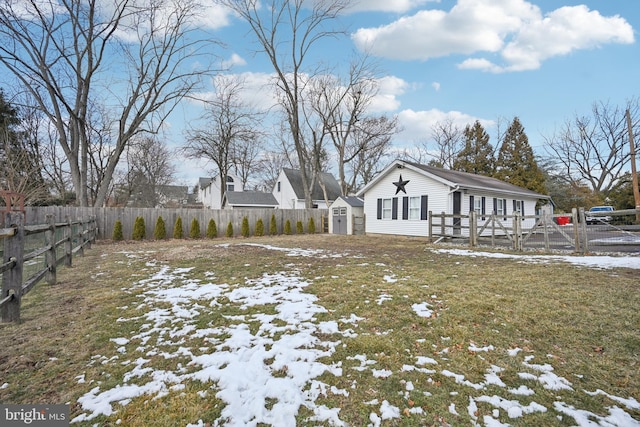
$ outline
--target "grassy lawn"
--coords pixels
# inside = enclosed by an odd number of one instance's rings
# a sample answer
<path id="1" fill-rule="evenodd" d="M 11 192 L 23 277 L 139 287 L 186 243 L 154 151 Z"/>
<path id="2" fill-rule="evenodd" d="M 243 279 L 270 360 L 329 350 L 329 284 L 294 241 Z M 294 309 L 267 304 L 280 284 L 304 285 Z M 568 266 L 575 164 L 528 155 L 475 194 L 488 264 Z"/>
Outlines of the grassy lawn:
<path id="1" fill-rule="evenodd" d="M 270 357 L 260 359 L 275 380 L 294 380 L 298 367 L 277 350 L 286 338 L 297 337 L 313 324 L 308 344 L 292 346 L 292 351 L 319 351 L 314 362 L 330 368 L 311 376 L 300 387 L 312 396 L 298 406 L 297 425 L 331 425 L 326 411 L 339 408 L 335 417 L 349 425 L 533 425 L 558 426 L 587 425 L 585 420 L 620 425 L 640 424 L 640 269 L 599 269 L 576 266 L 565 262 L 528 262 L 526 255 L 516 260 L 437 253 L 420 238 L 309 235 L 237 239 L 127 243 L 101 242 L 74 260 L 74 267 L 59 269 L 57 286 L 39 285 L 22 300 L 21 324 L 0 324 L 0 403 L 69 403 L 77 425 L 174 426 L 224 424 L 238 414 L 223 391 L 231 387 L 218 375 L 256 346 L 247 343 L 235 349 L 241 333 Z M 278 298 L 290 298 L 288 308 L 305 301 L 312 316 L 298 321 L 277 302 L 269 302 L 261 291 L 294 279 Z M 286 398 L 264 392 L 258 403 L 267 412 L 275 412 Z M 108 399 L 112 413 L 90 406 L 91 399 L 111 392 L 120 396 Z M 215 365 L 208 357 L 232 357 Z M 281 248 L 313 249 L 292 253 Z"/>

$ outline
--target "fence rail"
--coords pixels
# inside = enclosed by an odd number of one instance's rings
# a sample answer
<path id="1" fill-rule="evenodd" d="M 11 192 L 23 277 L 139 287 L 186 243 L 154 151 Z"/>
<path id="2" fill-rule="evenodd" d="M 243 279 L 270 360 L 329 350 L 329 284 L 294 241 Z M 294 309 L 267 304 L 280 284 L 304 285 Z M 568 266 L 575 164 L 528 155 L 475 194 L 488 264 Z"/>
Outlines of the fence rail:
<path id="1" fill-rule="evenodd" d="M 494 247 L 509 247 L 514 250 L 535 249 L 547 251 L 556 250 L 570 250 L 582 254 L 594 251 L 608 250 L 617 252 L 638 251 L 640 247 L 640 211 L 635 209 L 610 212 L 594 215 L 590 213 L 590 219 L 587 223 L 584 209 L 573 209 L 572 214 L 560 214 L 522 215 L 517 212 L 510 214 L 479 214 L 473 211 L 465 215 L 459 214 L 455 215 L 429 212 L 429 237 L 432 242 L 455 241 L 467 242 L 471 248 L 482 244 Z"/>
<path id="2" fill-rule="evenodd" d="M 54 216 L 47 217 L 47 224 L 31 225 L 25 225 L 23 212 L 6 212 L 4 218 L 5 228 L 0 229 L 0 237 L 3 241 L 3 262 L 0 266 L 0 271 L 2 275 L 2 292 L 0 296 L 0 311 L 3 322 L 20 321 L 20 310 L 21 298 L 34 288 L 36 284 L 46 277 L 47 284 L 56 284 L 56 267 L 63 263 L 67 266 L 71 266 L 73 255 L 77 253 L 83 254 L 84 248 L 89 247 L 96 238 L 97 224 L 95 218 L 82 221 L 55 222 Z M 44 256 L 44 266 L 24 280 L 25 264 Z M 26 250 L 26 238 L 30 235 L 44 234 L 45 246 Z M 58 248 L 63 248 L 63 256 L 58 256 Z M 58 239 L 59 234 L 64 237 Z"/>

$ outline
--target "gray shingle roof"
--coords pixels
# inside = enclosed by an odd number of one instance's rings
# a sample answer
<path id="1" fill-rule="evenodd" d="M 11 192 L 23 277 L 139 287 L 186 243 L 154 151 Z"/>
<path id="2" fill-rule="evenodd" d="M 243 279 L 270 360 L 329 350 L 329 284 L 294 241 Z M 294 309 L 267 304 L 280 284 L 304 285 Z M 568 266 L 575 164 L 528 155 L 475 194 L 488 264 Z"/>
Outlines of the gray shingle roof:
<path id="1" fill-rule="evenodd" d="M 341 194 L 341 190 L 339 184 L 332 174 L 328 173 L 320 173 L 320 178 L 325 185 L 327 193 L 328 201 L 336 200 Z M 298 170 L 283 168 L 283 170 L 293 189 L 298 199 L 304 199 L 304 189 L 302 182 L 301 172 Z M 324 194 L 318 182 L 316 182 L 313 188 L 312 195 L 312 200 L 324 200 Z"/>
<path id="2" fill-rule="evenodd" d="M 464 172 L 444 169 L 420 164 L 408 161 L 403 161 L 403 163 L 413 166 L 428 173 L 438 177 L 462 188 L 494 190 L 513 193 L 527 194 L 533 197 L 544 198 L 550 198 L 548 196 L 511 184 L 495 178 Z"/>
<path id="3" fill-rule="evenodd" d="M 238 192 L 228 191 L 226 194 L 227 204 L 234 206 L 258 206 L 275 207 L 279 204 L 273 195 L 274 194 L 254 191 L 248 191 Z"/>
<path id="4" fill-rule="evenodd" d="M 348 204 L 353 207 L 363 207 L 364 205 L 364 200 L 355 196 L 340 196 L 341 200 L 342 199 Z"/>

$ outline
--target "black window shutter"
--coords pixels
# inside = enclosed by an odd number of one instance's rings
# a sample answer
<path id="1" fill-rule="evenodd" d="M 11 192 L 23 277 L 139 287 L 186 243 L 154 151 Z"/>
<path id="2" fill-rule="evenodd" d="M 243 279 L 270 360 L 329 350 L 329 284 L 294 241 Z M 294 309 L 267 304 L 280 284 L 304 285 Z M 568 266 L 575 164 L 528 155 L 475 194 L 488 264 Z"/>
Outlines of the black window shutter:
<path id="1" fill-rule="evenodd" d="M 377 218 L 378 220 L 382 219 L 382 200 L 383 199 L 379 198 L 377 200 Z"/>
<path id="2" fill-rule="evenodd" d="M 522 200 L 521 203 L 521 213 L 524 217 L 525 213 L 525 207 L 524 200 Z"/>
<path id="3" fill-rule="evenodd" d="M 393 220 L 397 220 L 398 218 L 398 198 L 396 197 L 395 196 L 392 200 L 392 218 Z"/>
<path id="4" fill-rule="evenodd" d="M 423 195 L 422 197 L 421 195 L 421 220 L 427 220 L 428 218 L 428 197 L 427 195 Z"/>
<path id="5" fill-rule="evenodd" d="M 403 196 L 403 203 L 402 219 L 404 220 L 408 220 L 409 218 L 409 199 L 406 195 L 404 198 Z"/>
<path id="6" fill-rule="evenodd" d="M 469 204 L 470 204 L 469 209 L 470 213 L 472 211 L 474 211 L 474 196 L 469 196 Z"/>
<path id="7" fill-rule="evenodd" d="M 486 214 L 486 197 L 483 196 L 482 199 L 482 210 L 483 220 L 485 219 L 484 215 Z"/>
<path id="8" fill-rule="evenodd" d="M 513 203 L 513 211 L 514 213 L 517 209 L 517 202 L 514 198 Z"/>
<path id="9" fill-rule="evenodd" d="M 497 199 L 495 198 L 493 198 L 493 213 L 494 215 L 497 214 Z"/>
<path id="10" fill-rule="evenodd" d="M 503 199 L 504 218 L 502 219 L 506 221 L 507 220 L 506 203 L 506 199 Z"/>

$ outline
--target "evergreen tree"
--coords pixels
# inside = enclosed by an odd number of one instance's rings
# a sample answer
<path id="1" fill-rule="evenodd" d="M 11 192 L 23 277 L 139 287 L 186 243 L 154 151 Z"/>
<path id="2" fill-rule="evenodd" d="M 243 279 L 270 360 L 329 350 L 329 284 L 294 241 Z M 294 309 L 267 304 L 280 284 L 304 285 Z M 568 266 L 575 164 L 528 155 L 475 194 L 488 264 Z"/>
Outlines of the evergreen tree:
<path id="1" fill-rule="evenodd" d="M 497 158 L 494 177 L 515 185 L 543 194 L 545 193 L 545 180 L 543 172 L 539 167 L 534 157 L 532 148 L 529 144 L 527 136 L 521 123 L 516 116 L 507 130 Z"/>
<path id="2" fill-rule="evenodd" d="M 134 227 L 132 235 L 133 240 L 143 240 L 145 237 L 146 233 L 146 229 L 144 219 L 141 217 L 136 217 L 134 224 Z"/>
<path id="3" fill-rule="evenodd" d="M 174 225 L 174 227 L 173 238 L 178 239 L 182 239 L 184 234 L 183 233 L 183 229 L 181 216 L 178 216 Z"/>
<path id="4" fill-rule="evenodd" d="M 276 235 L 277 233 L 277 226 L 275 214 L 272 214 L 270 222 L 270 227 L 269 229 L 270 235 Z"/>
<path id="5" fill-rule="evenodd" d="M 264 234 L 264 224 L 262 219 L 260 218 L 259 218 L 256 223 L 254 235 L 257 236 L 263 236 Z"/>
<path id="6" fill-rule="evenodd" d="M 303 234 L 304 232 L 303 225 L 302 221 L 297 221 L 296 226 L 296 233 L 299 234 Z"/>
<path id="7" fill-rule="evenodd" d="M 154 231 L 154 238 L 157 240 L 162 240 L 166 238 L 166 228 L 165 223 L 162 217 L 163 216 L 159 216 L 156 222 L 156 223 Z"/>
<path id="8" fill-rule="evenodd" d="M 467 125 L 464 131 L 464 147 L 457 155 L 453 164 L 453 169 L 459 171 L 487 176 L 492 176 L 494 173 L 494 166 L 495 162 L 493 146 L 489 142 L 489 136 L 479 121 L 476 121 L 472 127 Z"/>
<path id="9" fill-rule="evenodd" d="M 216 223 L 214 219 L 210 219 L 209 224 L 208 222 L 207 230 L 206 234 L 208 238 L 212 239 L 217 237 L 218 234 L 217 227 Z"/>
<path id="10" fill-rule="evenodd" d="M 284 226 L 284 234 L 286 235 L 290 235 L 292 234 L 292 230 L 291 223 L 289 219 L 287 219 Z"/>
<path id="11" fill-rule="evenodd" d="M 315 225 L 315 223 L 313 217 L 311 217 L 308 222 L 308 230 L 309 234 L 314 234 L 316 230 Z"/>
<path id="12" fill-rule="evenodd" d="M 190 238 L 195 239 L 199 239 L 201 236 L 199 221 L 195 218 L 193 218 L 190 228 Z"/>
<path id="13" fill-rule="evenodd" d="M 234 236 L 234 231 L 232 222 L 230 221 L 228 224 L 226 232 L 226 237 L 228 237 L 230 238 Z"/>
<path id="14" fill-rule="evenodd" d="M 114 225 L 114 229 L 112 235 L 112 239 L 115 241 L 121 241 L 124 239 L 123 232 L 122 222 L 119 220 L 117 220 Z"/>
<path id="15" fill-rule="evenodd" d="M 246 217 L 243 217 L 241 228 L 241 233 L 244 238 L 245 236 L 245 238 L 250 236 L 250 229 L 248 219 L 248 217 L 244 216 Z"/>

